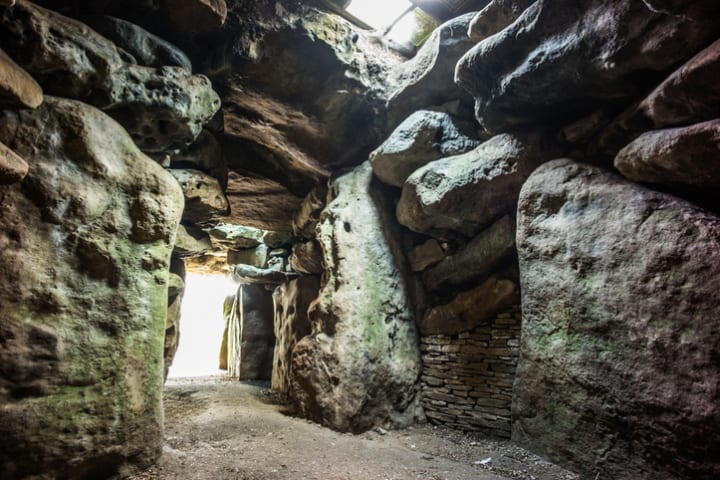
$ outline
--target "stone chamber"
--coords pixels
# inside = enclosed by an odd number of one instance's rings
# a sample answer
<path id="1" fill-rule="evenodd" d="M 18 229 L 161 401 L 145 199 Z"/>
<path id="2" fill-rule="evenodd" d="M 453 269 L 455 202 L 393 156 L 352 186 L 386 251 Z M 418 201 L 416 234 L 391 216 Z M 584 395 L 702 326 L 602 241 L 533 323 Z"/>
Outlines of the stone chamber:
<path id="1" fill-rule="evenodd" d="M 720 4 L 717 0 L 543 0 L 417 1 L 411 13 L 427 35 L 402 44 L 343 10 L 348 2 L 272 0 L 96 0 L 0 0 L 0 477 L 4 479 L 98 479 L 127 474 L 156 462 L 163 445 L 162 388 L 182 331 L 180 312 L 186 270 L 231 274 L 239 286 L 225 304 L 226 330 L 219 365 L 239 379 L 264 379 L 292 402 L 297 415 L 338 431 L 360 433 L 375 428 L 398 429 L 424 422 L 511 440 L 589 479 L 720 479 Z"/>

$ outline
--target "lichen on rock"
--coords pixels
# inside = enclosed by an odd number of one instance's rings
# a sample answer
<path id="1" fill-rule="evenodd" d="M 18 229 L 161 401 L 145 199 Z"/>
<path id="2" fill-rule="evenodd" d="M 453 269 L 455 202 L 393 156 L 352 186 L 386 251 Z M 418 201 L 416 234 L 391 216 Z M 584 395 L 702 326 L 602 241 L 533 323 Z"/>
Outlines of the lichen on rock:
<path id="1" fill-rule="evenodd" d="M 0 361 L 3 367 L 0 373 L 0 477 L 17 478 L 42 474 L 81 478 L 108 476 L 133 465 L 147 465 L 159 456 L 162 443 L 162 419 L 163 343 L 167 306 L 168 272 L 171 248 L 182 209 L 182 194 L 175 180 L 153 161 L 141 153 L 121 126 L 99 110 L 75 101 L 48 97 L 36 111 L 0 112 L 0 138 L 29 161 L 30 169 L 24 182 L 0 186 L 3 207 L 0 213 L 0 243 L 2 254 L 0 308 L 2 315 Z M 154 205 L 148 212 L 143 205 Z"/>
<path id="2" fill-rule="evenodd" d="M 395 427 L 410 425 L 420 416 L 418 383 L 420 367 L 417 332 L 407 270 L 394 239 L 388 234 L 393 222 L 390 212 L 376 204 L 371 185 L 372 175 L 370 164 L 366 162 L 351 172 L 337 179 L 332 188 L 335 193 L 322 215 L 318 230 L 318 238 L 324 253 L 325 274 L 319 297 L 310 311 L 313 333 L 300 341 L 294 349 L 291 382 L 291 394 L 302 415 L 337 430 L 359 432 L 382 424 Z"/>

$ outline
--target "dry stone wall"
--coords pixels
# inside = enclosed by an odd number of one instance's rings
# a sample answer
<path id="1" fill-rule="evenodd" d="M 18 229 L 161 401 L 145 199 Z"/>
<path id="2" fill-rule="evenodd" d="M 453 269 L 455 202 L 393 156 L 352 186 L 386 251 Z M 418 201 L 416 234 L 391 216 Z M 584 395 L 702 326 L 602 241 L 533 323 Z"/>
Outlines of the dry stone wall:
<path id="1" fill-rule="evenodd" d="M 421 337 L 423 404 L 426 416 L 430 422 L 468 431 L 477 431 L 494 437 L 509 438 L 511 433 L 511 412 L 512 390 L 519 353 L 521 322 L 520 305 L 516 306 L 498 314 L 487 324 L 456 335 L 430 335 Z"/>

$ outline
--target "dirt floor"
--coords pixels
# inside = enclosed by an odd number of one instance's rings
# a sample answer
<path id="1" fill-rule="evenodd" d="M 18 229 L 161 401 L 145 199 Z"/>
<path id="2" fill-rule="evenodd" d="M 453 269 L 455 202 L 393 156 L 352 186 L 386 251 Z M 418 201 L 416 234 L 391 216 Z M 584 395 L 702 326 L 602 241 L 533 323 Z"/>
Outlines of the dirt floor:
<path id="1" fill-rule="evenodd" d="M 158 465 L 132 478 L 136 480 L 158 479 L 271 480 L 411 480 L 490 480 L 513 479 L 536 480 L 572 480 L 580 478 L 506 441 L 499 441 L 428 425 L 419 426 L 399 431 L 371 431 L 360 435 L 342 434 L 288 415 L 281 398 L 262 384 L 241 383 L 218 377 L 168 380 L 165 391 L 166 442 L 163 455 Z"/>

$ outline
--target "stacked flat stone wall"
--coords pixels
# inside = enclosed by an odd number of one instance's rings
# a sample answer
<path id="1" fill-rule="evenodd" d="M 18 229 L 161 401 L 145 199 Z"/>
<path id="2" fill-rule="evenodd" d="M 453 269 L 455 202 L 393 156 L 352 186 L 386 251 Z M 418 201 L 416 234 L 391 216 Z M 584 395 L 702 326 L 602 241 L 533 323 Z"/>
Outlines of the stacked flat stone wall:
<path id="1" fill-rule="evenodd" d="M 423 406 L 430 422 L 468 431 L 477 431 L 496 437 L 509 438 L 511 431 L 510 411 L 512 396 L 512 390 L 519 353 L 521 311 L 519 305 L 497 315 L 490 323 L 456 335 L 434 335 L 421 337 L 421 347 L 423 366 Z"/>

